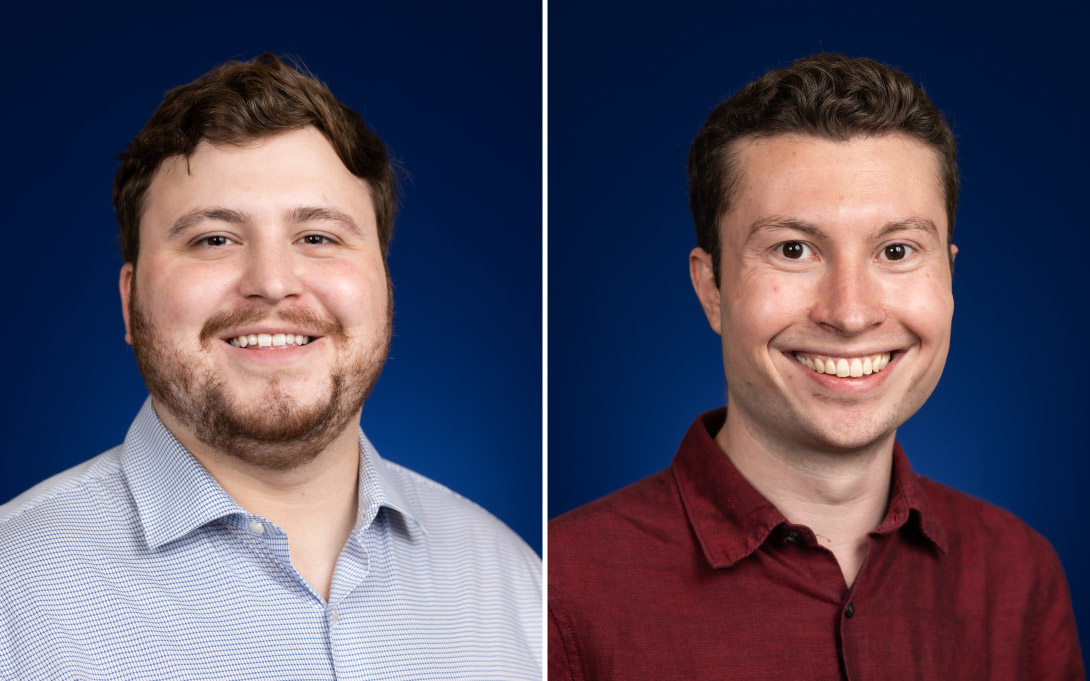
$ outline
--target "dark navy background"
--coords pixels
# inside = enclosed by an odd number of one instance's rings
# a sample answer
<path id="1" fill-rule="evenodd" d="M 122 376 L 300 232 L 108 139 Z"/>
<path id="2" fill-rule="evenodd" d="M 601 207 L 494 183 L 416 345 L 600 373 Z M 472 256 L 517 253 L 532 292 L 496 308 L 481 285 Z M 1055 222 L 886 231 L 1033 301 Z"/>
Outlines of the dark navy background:
<path id="1" fill-rule="evenodd" d="M 1090 570 L 1085 500 L 1090 493 L 1090 449 L 1084 436 L 1090 372 L 1082 345 L 1090 335 L 1086 314 L 1090 263 L 1086 258 L 1088 154 L 1085 38 L 1090 12 L 1030 3 L 1013 12 L 992 5 L 865 3 L 847 13 L 812 4 L 673 2 L 633 9 L 628 3 L 554 3 L 549 4 L 549 340 L 549 516 L 563 512 L 668 466 L 684 433 L 697 414 L 725 403 L 720 338 L 710 330 L 689 283 L 687 256 L 696 243 L 687 201 L 685 171 L 688 145 L 714 105 L 768 69 L 823 50 L 874 58 L 902 69 L 922 83 L 957 133 L 963 184 L 954 241 L 960 247 L 954 283 L 956 305 L 951 351 L 943 378 L 930 401 L 898 432 L 916 471 L 1012 510 L 1049 539 L 1062 557 L 1073 595 L 1085 653 L 1090 653 Z"/>
<path id="2" fill-rule="evenodd" d="M 165 3 L 28 4 L 5 16 L 3 204 L 8 243 L 2 276 L 7 308 L 4 325 L 10 342 L 5 379 L 0 504 L 43 479 L 121 442 L 146 393 L 124 334 L 118 292 L 119 255 L 110 194 L 117 154 L 141 128 L 169 88 L 191 81 L 228 58 L 249 59 L 264 51 L 298 55 L 337 97 L 362 114 L 408 171 L 389 261 L 395 288 L 395 334 L 389 360 L 363 415 L 364 428 L 382 455 L 447 485 L 496 514 L 541 553 L 541 179 L 541 9 L 532 3 L 472 2 L 448 3 Z"/>

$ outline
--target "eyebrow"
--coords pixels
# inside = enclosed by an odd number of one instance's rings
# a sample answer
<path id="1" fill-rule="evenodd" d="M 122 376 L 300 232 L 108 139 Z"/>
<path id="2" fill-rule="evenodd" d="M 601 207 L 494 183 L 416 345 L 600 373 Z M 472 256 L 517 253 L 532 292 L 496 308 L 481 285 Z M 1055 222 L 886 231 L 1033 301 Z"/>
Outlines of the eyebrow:
<path id="1" fill-rule="evenodd" d="M 786 231 L 790 230 L 806 233 L 818 239 L 828 238 L 826 234 L 815 225 L 798 219 L 785 216 L 771 216 L 752 223 L 745 241 L 748 243 L 761 234 L 768 232 Z"/>
<path id="2" fill-rule="evenodd" d="M 213 207 L 193 210 L 179 217 L 168 232 L 167 239 L 172 241 L 194 227 L 206 221 L 217 221 L 235 224 L 245 224 L 251 222 L 251 216 L 241 211 L 223 207 Z M 317 206 L 302 206 L 290 210 L 287 215 L 290 222 L 299 223 L 319 221 L 336 222 L 358 235 L 363 232 L 349 215 L 336 209 Z"/>
<path id="3" fill-rule="evenodd" d="M 772 216 L 757 221 L 752 224 L 746 239 L 746 244 L 762 233 L 791 230 L 805 233 L 817 239 L 828 239 L 828 235 L 814 224 L 796 218 L 785 216 Z M 875 231 L 871 238 L 876 240 L 897 232 L 915 230 L 924 232 L 937 239 L 939 235 L 938 229 L 933 221 L 925 218 L 911 217 L 900 220 L 890 221 Z"/>
<path id="4" fill-rule="evenodd" d="M 876 232 L 874 238 L 878 239 L 899 231 L 922 231 L 937 239 L 940 237 L 938 228 L 932 220 L 923 218 L 912 217 L 901 220 L 890 222 L 885 225 Z"/>
<path id="5" fill-rule="evenodd" d="M 291 210 L 288 215 L 290 220 L 298 223 L 319 221 L 336 222 L 358 235 L 362 235 L 362 231 L 353 219 L 348 214 L 336 209 L 317 206 L 303 206 Z"/>
<path id="6" fill-rule="evenodd" d="M 173 240 L 200 223 L 207 221 L 218 221 L 236 224 L 243 224 L 250 221 L 249 216 L 241 211 L 220 207 L 213 207 L 193 210 L 179 217 L 174 223 L 167 235 L 167 240 Z"/>

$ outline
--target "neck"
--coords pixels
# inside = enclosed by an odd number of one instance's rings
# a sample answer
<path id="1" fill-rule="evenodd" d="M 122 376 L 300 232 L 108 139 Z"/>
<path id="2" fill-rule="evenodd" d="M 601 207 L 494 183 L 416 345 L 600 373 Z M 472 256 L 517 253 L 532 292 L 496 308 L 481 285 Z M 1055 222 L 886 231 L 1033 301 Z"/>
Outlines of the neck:
<path id="1" fill-rule="evenodd" d="M 743 477 L 779 510 L 790 523 L 809 527 L 816 535 L 820 544 L 831 551 L 836 557 L 848 587 L 852 584 L 866 556 L 868 534 L 880 524 L 888 505 L 892 475 L 893 433 L 861 448 L 848 451 L 830 450 L 779 441 L 764 436 L 733 410 L 728 409 L 726 422 L 716 437 L 717 442 Z"/>
<path id="2" fill-rule="evenodd" d="M 356 425 L 359 421 L 359 415 L 349 421 L 349 425 L 311 459 L 292 468 L 282 470 L 259 467 L 204 444 L 182 422 L 153 402 L 158 415 L 164 424 L 233 499 L 248 512 L 268 519 L 287 533 L 293 565 L 324 599 L 328 599 L 334 565 L 356 522 L 358 504 L 359 446 Z"/>
<path id="3" fill-rule="evenodd" d="M 346 498 L 353 500 L 351 514 L 355 513 L 354 505 L 357 487 L 359 459 L 358 437 L 355 428 L 358 418 L 351 420 L 348 426 L 314 456 L 292 467 L 283 469 L 262 467 L 212 447 L 197 439 L 191 430 L 158 402 L 154 402 L 157 414 L 165 425 L 236 502 L 249 512 L 263 516 L 279 524 L 276 516 L 291 516 L 296 509 L 319 510 L 334 505 L 343 506 Z"/>

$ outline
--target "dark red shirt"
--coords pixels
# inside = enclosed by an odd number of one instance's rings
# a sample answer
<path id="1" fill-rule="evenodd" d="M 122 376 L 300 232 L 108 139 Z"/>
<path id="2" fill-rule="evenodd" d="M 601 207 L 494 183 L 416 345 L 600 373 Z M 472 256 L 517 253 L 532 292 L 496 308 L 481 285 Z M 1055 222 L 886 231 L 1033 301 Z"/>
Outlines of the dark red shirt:
<path id="1" fill-rule="evenodd" d="M 723 409 L 698 418 L 684 439 L 671 468 L 551 521 L 548 542 L 549 678 L 554 681 L 747 679 L 804 681 L 890 679 L 943 680 L 1084 679 L 1084 671 L 1068 589 L 1059 560 L 1049 543 L 1010 513 L 913 473 L 900 446 L 895 446 L 890 503 L 883 521 L 869 536 L 867 557 L 852 587 L 848 588 L 833 553 L 819 544 L 809 527 L 793 525 L 740 475 L 713 439 L 726 417 Z"/>

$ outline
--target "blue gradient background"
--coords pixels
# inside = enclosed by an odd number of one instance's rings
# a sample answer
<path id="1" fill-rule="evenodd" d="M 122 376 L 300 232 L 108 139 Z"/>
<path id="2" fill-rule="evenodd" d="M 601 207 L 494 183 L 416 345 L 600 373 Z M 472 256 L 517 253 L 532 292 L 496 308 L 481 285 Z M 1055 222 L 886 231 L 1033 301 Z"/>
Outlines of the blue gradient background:
<path id="1" fill-rule="evenodd" d="M 108 3 L 86 9 L 49 3 L 26 5 L 5 17 L 7 41 L 3 126 L 6 135 L 3 196 L 10 247 L 2 274 L 8 305 L 6 336 L 29 343 L 7 360 L 0 501 L 121 441 L 146 392 L 124 337 L 117 286 L 120 263 L 110 193 L 117 154 L 141 128 L 168 89 L 195 79 L 220 62 L 268 51 L 298 55 L 345 103 L 359 111 L 409 172 L 389 261 L 395 288 L 395 333 L 389 361 L 363 413 L 363 427 L 384 456 L 430 477 L 486 507 L 541 553 L 541 11 L 534 3 L 477 2 L 459 3 L 273 3 L 259 5 Z"/>
<path id="2" fill-rule="evenodd" d="M 593 4 L 549 3 L 549 514 L 550 518 L 668 466 L 684 432 L 699 413 L 725 403 L 719 339 L 709 328 L 690 286 L 686 255 L 696 243 L 686 196 L 685 165 L 689 143 L 714 105 L 768 69 L 821 50 L 868 56 L 901 68 L 921 82 L 955 127 L 963 183 L 955 237 L 958 247 L 952 348 L 943 378 L 928 404 L 898 432 L 916 471 L 1012 510 L 1049 539 L 1060 554 L 1071 586 L 1085 654 L 1090 633 L 1090 558 L 1084 526 L 1090 449 L 1083 433 L 1090 373 L 1081 345 L 1090 333 L 1084 309 L 1088 291 L 1086 254 L 1087 112 L 1085 33 L 1090 21 L 1087 8 L 1060 10 L 1038 2 L 1011 13 L 998 7 L 867 3 L 851 14 L 792 2 L 739 11 L 736 3 L 674 2 L 656 7 L 599 2 Z"/>

